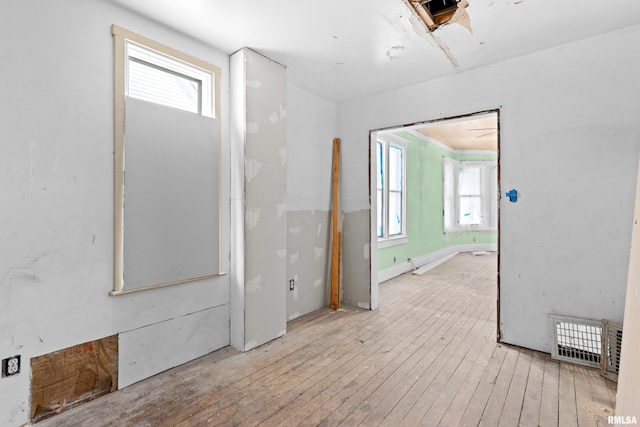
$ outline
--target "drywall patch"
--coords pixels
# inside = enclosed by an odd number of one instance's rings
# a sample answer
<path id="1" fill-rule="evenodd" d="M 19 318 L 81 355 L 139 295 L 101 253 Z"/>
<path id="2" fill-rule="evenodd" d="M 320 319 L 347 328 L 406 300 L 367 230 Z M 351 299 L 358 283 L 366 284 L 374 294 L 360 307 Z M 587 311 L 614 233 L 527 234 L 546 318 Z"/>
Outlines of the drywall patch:
<path id="1" fill-rule="evenodd" d="M 370 243 L 366 242 L 364 246 L 364 258 L 365 260 L 369 260 L 370 256 L 371 249 L 370 248 Z"/>
<path id="2" fill-rule="evenodd" d="M 245 159 L 245 176 L 248 182 L 251 182 L 259 173 L 262 169 L 262 163 L 257 161 L 253 159 Z"/>
<path id="3" fill-rule="evenodd" d="M 281 164 L 284 167 L 286 167 L 287 150 L 286 147 L 284 147 L 277 150 L 280 158 Z"/>
<path id="4" fill-rule="evenodd" d="M 298 312 L 291 314 L 288 318 L 289 321 L 293 320 L 301 316 L 302 315 Z"/>
<path id="5" fill-rule="evenodd" d="M 315 260 L 317 261 L 318 260 L 322 257 L 323 257 L 325 252 L 323 247 L 314 247 Z"/>
<path id="6" fill-rule="evenodd" d="M 256 122 L 247 122 L 246 125 L 246 133 L 249 134 L 257 134 L 259 130 L 259 124 Z"/>
<path id="7" fill-rule="evenodd" d="M 277 203 L 276 208 L 277 216 L 278 218 L 282 218 L 285 214 L 287 210 L 287 204 L 286 200 L 282 202 L 284 203 L 278 204 Z"/>
<path id="8" fill-rule="evenodd" d="M 263 276 L 259 275 L 258 276 L 252 279 L 247 282 L 246 287 L 248 293 L 254 292 L 263 290 L 262 289 L 262 277 Z"/>
<path id="9" fill-rule="evenodd" d="M 319 278 L 317 279 L 313 282 L 313 286 L 316 287 L 318 287 L 322 285 L 323 283 L 323 278 Z"/>
<path id="10" fill-rule="evenodd" d="M 280 249 L 276 251 L 276 256 L 279 258 L 285 258 L 287 255 L 287 249 Z"/>
<path id="11" fill-rule="evenodd" d="M 260 218 L 261 213 L 261 209 L 259 208 L 249 208 L 251 209 L 247 209 L 246 216 L 246 222 L 249 229 L 253 229 L 254 228 L 258 225 Z"/>
<path id="12" fill-rule="evenodd" d="M 269 114 L 269 120 L 272 124 L 276 124 L 280 121 L 280 117 L 278 113 L 277 112 L 273 112 L 270 116 Z"/>
<path id="13" fill-rule="evenodd" d="M 319 236 L 321 235 L 323 228 L 323 224 L 321 223 L 319 223 L 317 228 L 316 235 Z"/>
<path id="14" fill-rule="evenodd" d="M 296 227 L 291 227 L 289 228 L 289 232 L 292 234 L 300 234 L 302 227 L 298 227 L 300 226 Z"/>
<path id="15" fill-rule="evenodd" d="M 294 253 L 289 256 L 289 260 L 290 264 L 292 264 L 298 261 L 299 257 L 299 255 L 298 253 Z"/>

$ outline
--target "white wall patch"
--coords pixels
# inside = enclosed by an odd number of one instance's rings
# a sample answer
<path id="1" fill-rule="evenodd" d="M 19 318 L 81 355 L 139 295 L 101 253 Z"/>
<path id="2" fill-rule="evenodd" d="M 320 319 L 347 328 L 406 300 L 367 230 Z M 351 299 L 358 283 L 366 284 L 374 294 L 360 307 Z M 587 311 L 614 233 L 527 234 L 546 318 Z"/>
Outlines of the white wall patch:
<path id="1" fill-rule="evenodd" d="M 247 122 L 246 125 L 246 133 L 249 134 L 254 134 L 258 133 L 259 129 L 259 124 L 256 122 Z"/>
<path id="2" fill-rule="evenodd" d="M 314 247 L 315 260 L 317 261 L 319 259 L 324 255 L 324 248 L 318 247 Z"/>
<path id="3" fill-rule="evenodd" d="M 321 278 L 317 279 L 316 279 L 313 284 L 314 287 L 318 287 L 322 285 L 323 281 L 323 279 Z"/>
<path id="4" fill-rule="evenodd" d="M 300 312 L 296 312 L 296 313 L 291 314 L 288 318 L 290 321 L 295 319 L 299 317 L 300 317 Z"/>
<path id="5" fill-rule="evenodd" d="M 261 209 L 259 208 L 249 208 L 251 209 L 247 209 L 246 218 L 246 222 L 249 229 L 253 229 L 254 228 L 258 225 L 260 218 L 261 213 Z"/>
<path id="6" fill-rule="evenodd" d="M 262 163 L 257 161 L 253 159 L 245 159 L 245 175 L 248 182 L 252 181 L 259 173 L 262 169 Z"/>
<path id="7" fill-rule="evenodd" d="M 300 233 L 302 228 L 300 227 L 290 227 L 289 230 L 290 233 L 296 235 Z"/>
<path id="8" fill-rule="evenodd" d="M 262 290 L 261 283 L 261 279 L 262 281 L 261 275 L 258 275 L 258 276 L 251 280 L 247 282 L 246 286 L 247 292 L 251 292 L 260 291 Z"/>
<path id="9" fill-rule="evenodd" d="M 277 204 L 276 207 L 277 214 L 278 218 L 282 218 L 285 213 L 286 213 L 287 209 L 287 204 L 286 200 L 281 204 Z"/>
<path id="10" fill-rule="evenodd" d="M 298 261 L 299 255 L 298 253 L 294 253 L 289 256 L 289 262 L 292 264 Z"/>
<path id="11" fill-rule="evenodd" d="M 276 254 L 278 258 L 285 258 L 287 254 L 287 249 L 280 249 L 276 251 Z"/>
<path id="12" fill-rule="evenodd" d="M 370 243 L 366 243 L 364 246 L 364 259 L 367 260 L 370 258 L 370 254 L 371 250 L 370 247 Z"/>
<path id="13" fill-rule="evenodd" d="M 273 124 L 277 124 L 280 120 L 278 113 L 274 112 L 269 116 L 269 121 Z"/>

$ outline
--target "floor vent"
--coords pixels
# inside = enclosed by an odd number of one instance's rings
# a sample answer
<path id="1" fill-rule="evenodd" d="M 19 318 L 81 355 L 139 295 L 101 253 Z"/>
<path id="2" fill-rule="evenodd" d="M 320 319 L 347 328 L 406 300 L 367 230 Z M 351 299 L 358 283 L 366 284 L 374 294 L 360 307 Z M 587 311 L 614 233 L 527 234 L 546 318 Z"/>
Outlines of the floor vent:
<path id="1" fill-rule="evenodd" d="M 596 320 L 562 316 L 556 315 L 550 315 L 552 322 L 554 341 L 555 344 L 552 349 L 552 358 L 589 366 L 599 368 L 601 363 L 602 356 L 602 344 L 603 322 Z"/>
<path id="2" fill-rule="evenodd" d="M 606 378 L 617 383 L 620 363 L 620 357 L 622 338 L 622 324 L 614 322 L 605 321 L 603 323 L 602 351 L 603 358 L 601 366 L 601 374 Z"/>

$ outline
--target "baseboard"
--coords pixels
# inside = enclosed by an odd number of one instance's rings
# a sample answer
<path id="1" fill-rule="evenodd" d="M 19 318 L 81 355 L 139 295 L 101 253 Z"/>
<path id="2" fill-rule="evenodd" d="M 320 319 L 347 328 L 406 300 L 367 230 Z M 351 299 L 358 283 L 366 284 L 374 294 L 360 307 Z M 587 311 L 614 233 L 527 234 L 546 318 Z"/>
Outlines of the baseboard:
<path id="1" fill-rule="evenodd" d="M 407 272 L 416 271 L 421 274 L 429 270 L 446 261 L 461 252 L 478 252 L 482 251 L 497 252 L 497 244 L 467 244 L 465 245 L 455 245 L 422 255 L 397 264 L 391 267 L 378 271 L 378 283 L 384 282 Z"/>

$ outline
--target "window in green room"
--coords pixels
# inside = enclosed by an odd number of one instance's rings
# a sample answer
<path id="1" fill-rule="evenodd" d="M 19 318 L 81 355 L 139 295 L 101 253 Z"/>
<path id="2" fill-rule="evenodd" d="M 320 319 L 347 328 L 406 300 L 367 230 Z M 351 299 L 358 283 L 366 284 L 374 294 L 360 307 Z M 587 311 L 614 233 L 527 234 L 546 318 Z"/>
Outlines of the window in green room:
<path id="1" fill-rule="evenodd" d="M 406 146 L 400 143 L 378 140 L 376 146 L 377 192 L 377 236 L 379 242 L 398 243 L 404 243 L 406 236 Z"/>
<path id="2" fill-rule="evenodd" d="M 443 157 L 443 214 L 444 218 L 443 222 L 444 232 L 454 232 L 476 230 L 497 230 L 497 166 L 495 161 L 457 161 L 447 157 Z"/>

